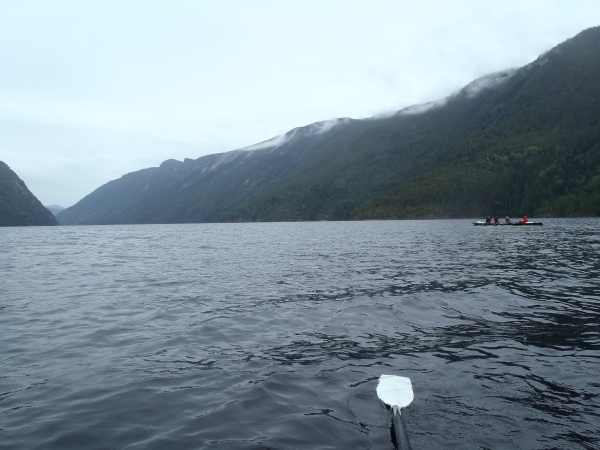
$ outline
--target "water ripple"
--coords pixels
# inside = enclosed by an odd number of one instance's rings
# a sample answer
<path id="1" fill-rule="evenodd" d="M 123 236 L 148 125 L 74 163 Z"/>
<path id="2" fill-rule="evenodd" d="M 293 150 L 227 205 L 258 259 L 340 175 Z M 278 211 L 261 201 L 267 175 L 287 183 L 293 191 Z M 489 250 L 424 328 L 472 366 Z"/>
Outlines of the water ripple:
<path id="1" fill-rule="evenodd" d="M 472 227 L 469 221 L 398 221 L 380 222 L 180 225 L 34 228 L 3 228 L 0 240 L 0 448 L 239 449 L 392 449 L 389 414 L 374 394 L 381 373 L 411 376 L 416 396 L 404 414 L 413 449 L 551 449 L 556 448 L 595 449 L 600 446 L 600 286 L 600 221 L 592 219 L 546 220 L 543 228 Z"/>

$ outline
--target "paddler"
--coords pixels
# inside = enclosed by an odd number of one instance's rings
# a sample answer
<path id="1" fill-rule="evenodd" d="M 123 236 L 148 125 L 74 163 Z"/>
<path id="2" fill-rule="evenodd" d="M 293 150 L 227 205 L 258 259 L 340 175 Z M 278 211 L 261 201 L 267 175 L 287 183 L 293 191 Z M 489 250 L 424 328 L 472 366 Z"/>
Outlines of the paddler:
<path id="1" fill-rule="evenodd" d="M 505 224 L 510 224 L 511 222 L 509 216 L 506 216 L 505 220 Z"/>
<path id="2" fill-rule="evenodd" d="M 497 225 L 499 224 L 499 219 L 500 218 L 496 217 L 494 219 L 494 224 Z"/>
<path id="3" fill-rule="evenodd" d="M 523 224 L 521 225 L 528 223 L 528 217 L 526 216 L 524 216 L 522 221 L 519 222 L 519 224 Z"/>
<path id="4" fill-rule="evenodd" d="M 490 216 L 488 215 L 485 222 L 487 225 L 491 225 L 492 221 Z"/>

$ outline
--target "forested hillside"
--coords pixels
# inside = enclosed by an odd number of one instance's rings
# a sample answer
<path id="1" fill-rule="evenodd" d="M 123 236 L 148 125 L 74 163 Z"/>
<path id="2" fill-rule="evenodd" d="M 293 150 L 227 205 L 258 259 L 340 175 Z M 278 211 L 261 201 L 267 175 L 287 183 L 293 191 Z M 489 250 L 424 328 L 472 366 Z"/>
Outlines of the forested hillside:
<path id="1" fill-rule="evenodd" d="M 437 103 L 405 109 L 388 118 L 323 122 L 292 130 L 284 136 L 247 149 L 180 162 L 168 160 L 159 167 L 128 174 L 103 186 L 57 216 L 60 223 L 157 223 L 219 221 L 336 220 L 377 218 L 473 217 L 485 215 L 600 215 L 600 55 L 600 27 L 585 31 L 556 47 L 525 67 L 476 80 L 457 93 Z"/>
<path id="2" fill-rule="evenodd" d="M 0 161 L 0 226 L 50 225 L 56 225 L 58 224 L 52 213 L 42 205 L 39 201 L 28 189 L 25 184 L 4 162 Z"/>
<path id="3" fill-rule="evenodd" d="M 439 167 L 405 182 L 393 191 L 362 206 L 355 213 L 357 217 L 449 216 L 454 217 L 486 214 L 527 214 L 560 216 L 600 214 L 600 81 L 596 75 L 600 70 L 600 29 L 595 28 L 586 31 L 542 56 L 534 63 L 516 72 L 501 88 L 492 90 L 453 110 L 463 115 L 454 126 L 458 130 L 464 121 L 464 137 L 449 151 L 445 152 Z"/>

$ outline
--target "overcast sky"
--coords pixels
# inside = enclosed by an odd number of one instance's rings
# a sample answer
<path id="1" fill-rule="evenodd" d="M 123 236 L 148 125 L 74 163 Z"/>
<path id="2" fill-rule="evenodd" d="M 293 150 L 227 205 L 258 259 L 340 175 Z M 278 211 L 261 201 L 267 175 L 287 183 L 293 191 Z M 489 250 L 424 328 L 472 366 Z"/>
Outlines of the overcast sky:
<path id="1" fill-rule="evenodd" d="M 245 147 L 310 123 L 341 117 L 362 118 L 445 97 L 481 75 L 530 63 L 540 54 L 590 26 L 600 25 L 600 0 L 557 1 L 482 1 L 376 1 L 326 0 L 220 1 L 102 1 L 3 0 L 0 4 L 0 159 L 9 165 L 43 203 L 70 206 L 101 185 L 128 172 L 159 165 L 163 160 L 190 158 Z"/>

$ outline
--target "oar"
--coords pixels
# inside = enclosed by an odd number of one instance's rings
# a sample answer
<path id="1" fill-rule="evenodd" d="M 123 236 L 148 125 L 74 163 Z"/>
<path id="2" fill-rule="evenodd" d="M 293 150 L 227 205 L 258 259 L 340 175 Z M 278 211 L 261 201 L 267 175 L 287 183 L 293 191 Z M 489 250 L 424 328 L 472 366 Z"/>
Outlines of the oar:
<path id="1" fill-rule="evenodd" d="M 379 382 L 377 388 L 377 395 L 381 401 L 392 408 L 393 412 L 393 421 L 395 433 L 396 445 L 399 450 L 412 450 L 408 437 L 406 429 L 401 416 L 401 409 L 407 406 L 413 401 L 414 397 L 410 378 L 391 375 L 380 375 Z"/>

